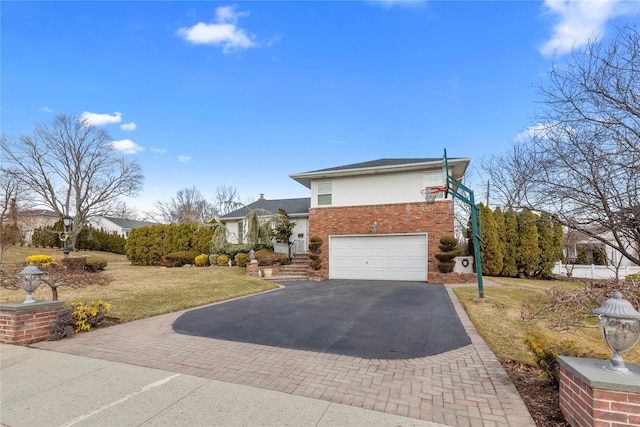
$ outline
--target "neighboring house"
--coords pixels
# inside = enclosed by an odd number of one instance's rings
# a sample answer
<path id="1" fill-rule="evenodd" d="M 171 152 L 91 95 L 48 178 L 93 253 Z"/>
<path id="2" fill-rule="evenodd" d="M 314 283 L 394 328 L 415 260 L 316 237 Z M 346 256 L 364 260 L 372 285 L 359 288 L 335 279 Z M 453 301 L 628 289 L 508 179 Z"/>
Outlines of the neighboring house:
<path id="1" fill-rule="evenodd" d="M 440 238 L 445 235 L 454 235 L 454 203 L 451 195 L 446 200 L 441 193 L 433 204 L 426 203 L 421 192 L 425 187 L 444 185 L 442 158 L 413 158 L 409 159 L 383 159 L 290 175 L 290 177 L 311 190 L 311 203 L 309 211 L 309 236 L 319 236 L 323 241 L 320 277 L 334 279 L 352 279 L 429 281 L 429 276 L 436 271 L 436 259 L 433 254 L 437 252 Z M 455 158 L 448 161 L 450 174 L 460 182 L 471 160 L 466 158 Z"/>
<path id="2" fill-rule="evenodd" d="M 106 232 L 112 234 L 116 234 L 127 239 L 132 229 L 147 226 L 159 225 L 158 223 L 143 221 L 119 218 L 102 216 L 98 216 L 90 220 L 89 223 L 94 229 L 98 230 L 102 229 Z"/>
<path id="3" fill-rule="evenodd" d="M 581 232 L 570 230 L 565 232 L 563 240 L 563 254 L 565 258 L 570 264 L 574 263 L 576 259 L 581 252 L 585 252 L 590 262 L 594 264 L 594 254 L 599 251 L 603 251 L 606 255 L 607 265 L 619 267 L 637 267 L 639 266 L 620 254 L 620 252 L 607 245 L 601 241 Z M 628 242 L 628 250 L 632 253 L 638 255 L 640 249 L 638 241 L 634 243 Z M 612 241 L 613 237 L 611 232 L 604 230 L 597 235 L 602 236 L 605 240 Z"/>
<path id="4" fill-rule="evenodd" d="M 18 212 L 17 224 L 24 236 L 25 244 L 31 244 L 34 230 L 38 228 L 49 227 L 53 226 L 56 222 L 60 220 L 60 216 L 53 211 L 45 209 L 31 209 Z"/>
<path id="5" fill-rule="evenodd" d="M 292 247 L 291 250 L 291 255 L 298 253 L 306 253 L 308 245 L 309 216 L 310 198 L 279 199 L 271 200 L 264 199 L 264 194 L 260 194 L 260 198 L 256 201 L 244 207 L 222 216 L 218 219 L 225 223 L 228 233 L 228 242 L 235 244 L 239 244 L 246 243 L 247 224 L 244 217 L 252 210 L 259 209 L 264 209 L 272 214 L 277 213 L 279 209 L 283 209 L 295 224 L 291 238 Z M 287 253 L 287 249 L 286 244 L 279 245 L 277 243 L 274 249 L 278 252 Z"/>

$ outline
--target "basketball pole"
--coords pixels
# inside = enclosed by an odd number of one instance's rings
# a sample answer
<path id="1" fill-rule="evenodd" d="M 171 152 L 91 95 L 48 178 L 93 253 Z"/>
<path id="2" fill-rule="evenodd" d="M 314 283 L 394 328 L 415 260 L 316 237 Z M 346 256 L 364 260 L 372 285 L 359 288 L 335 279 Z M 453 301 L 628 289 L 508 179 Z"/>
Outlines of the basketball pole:
<path id="1" fill-rule="evenodd" d="M 445 198 L 450 193 L 459 200 L 467 204 L 471 209 L 471 216 L 474 250 L 474 254 L 478 283 L 479 299 L 484 301 L 484 296 L 481 259 L 480 254 L 480 231 L 478 227 L 478 220 L 480 212 L 479 208 L 475 203 L 473 191 L 465 186 L 459 181 L 452 177 L 449 173 L 446 149 L 444 149 L 444 166 L 447 180 Z M 466 192 L 466 195 L 459 193 L 460 190 Z"/>

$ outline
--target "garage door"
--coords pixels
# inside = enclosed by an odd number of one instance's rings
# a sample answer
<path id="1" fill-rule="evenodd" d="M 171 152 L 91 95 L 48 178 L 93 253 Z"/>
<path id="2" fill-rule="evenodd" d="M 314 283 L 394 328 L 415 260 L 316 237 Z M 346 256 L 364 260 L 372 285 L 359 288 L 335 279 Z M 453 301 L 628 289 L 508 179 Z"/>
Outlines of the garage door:
<path id="1" fill-rule="evenodd" d="M 330 236 L 329 249 L 329 276 L 333 279 L 388 280 L 427 281 L 427 234 L 411 234 L 409 235 L 378 235 L 356 236 Z"/>

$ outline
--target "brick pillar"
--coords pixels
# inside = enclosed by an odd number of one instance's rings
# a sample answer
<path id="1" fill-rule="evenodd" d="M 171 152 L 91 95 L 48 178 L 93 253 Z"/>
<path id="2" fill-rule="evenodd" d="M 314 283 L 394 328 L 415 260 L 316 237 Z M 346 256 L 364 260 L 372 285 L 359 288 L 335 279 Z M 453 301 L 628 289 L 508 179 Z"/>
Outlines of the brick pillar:
<path id="1" fill-rule="evenodd" d="M 640 425 L 640 364 L 625 363 L 630 370 L 630 374 L 619 374 L 611 373 L 602 369 L 609 361 L 603 360 L 559 356 L 558 360 L 560 364 L 560 407 L 568 423 L 573 427 L 631 427 Z"/>
<path id="2" fill-rule="evenodd" d="M 252 277 L 258 277 L 258 273 L 259 269 L 258 262 L 254 260 L 254 261 L 251 262 L 246 264 L 246 275 Z"/>
<path id="3" fill-rule="evenodd" d="M 48 339 L 50 335 L 50 328 L 55 322 L 57 313 L 63 309 L 64 302 L 58 301 L 37 301 L 29 304 L 19 303 L 12 303 L 0 304 L 0 343 L 23 345 Z"/>

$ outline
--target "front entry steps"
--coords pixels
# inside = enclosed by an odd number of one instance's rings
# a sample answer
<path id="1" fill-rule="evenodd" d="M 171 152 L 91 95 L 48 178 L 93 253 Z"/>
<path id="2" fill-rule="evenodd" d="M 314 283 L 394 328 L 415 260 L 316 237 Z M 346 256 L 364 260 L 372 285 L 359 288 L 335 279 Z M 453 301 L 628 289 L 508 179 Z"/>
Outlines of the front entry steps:
<path id="1" fill-rule="evenodd" d="M 281 266 L 278 275 L 263 279 L 265 280 L 278 283 L 283 282 L 298 281 L 309 280 L 308 271 L 307 273 L 309 261 L 308 254 L 304 253 L 298 253 L 293 256 L 290 264 Z"/>

